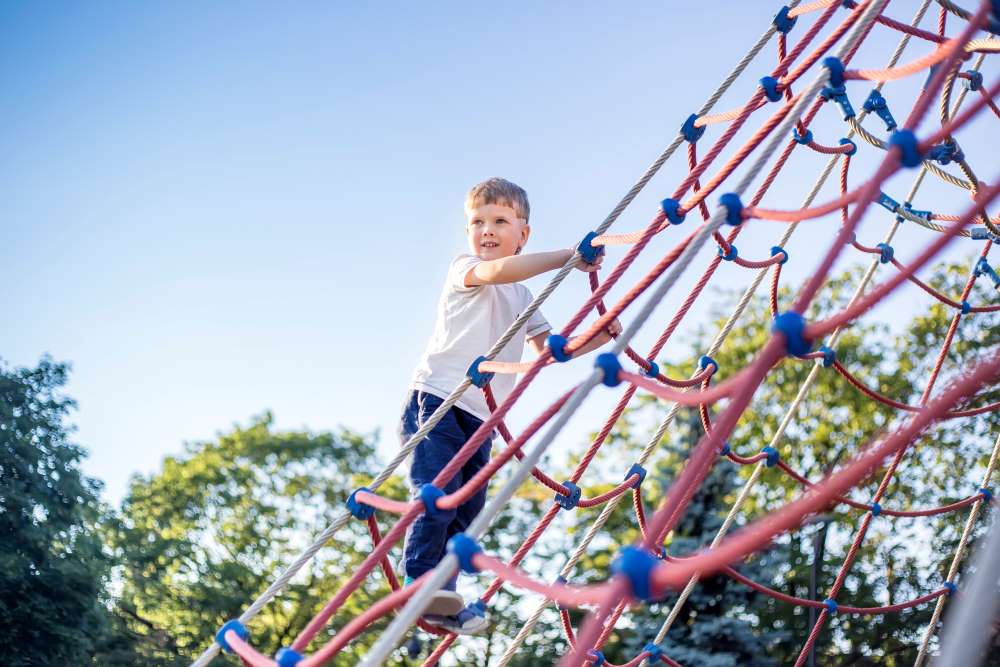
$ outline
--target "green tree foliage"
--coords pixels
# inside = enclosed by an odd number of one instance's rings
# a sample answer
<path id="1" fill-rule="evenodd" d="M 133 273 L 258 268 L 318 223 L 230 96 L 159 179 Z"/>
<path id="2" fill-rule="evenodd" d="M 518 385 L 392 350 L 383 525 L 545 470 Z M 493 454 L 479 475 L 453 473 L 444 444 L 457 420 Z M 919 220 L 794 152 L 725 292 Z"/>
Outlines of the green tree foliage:
<path id="1" fill-rule="evenodd" d="M 98 538 L 96 524 L 100 520 L 99 483 L 81 474 L 78 466 L 85 452 L 70 441 L 66 417 L 74 403 L 60 393 L 67 380 L 68 367 L 44 357 L 36 368 L 10 368 L 0 364 L 0 536 L 0 662 L 6 665 L 84 665 L 107 635 L 107 613 L 100 600 L 111 563 Z"/>

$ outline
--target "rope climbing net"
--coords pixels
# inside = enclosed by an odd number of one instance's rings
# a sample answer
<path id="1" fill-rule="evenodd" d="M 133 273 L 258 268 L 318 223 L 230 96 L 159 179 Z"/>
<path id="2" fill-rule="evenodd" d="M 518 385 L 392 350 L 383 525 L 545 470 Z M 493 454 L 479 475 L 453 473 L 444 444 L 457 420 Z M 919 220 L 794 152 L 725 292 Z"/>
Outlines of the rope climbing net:
<path id="1" fill-rule="evenodd" d="M 937 387 L 962 318 L 1000 311 L 1000 305 L 969 302 L 978 279 L 1000 283 L 987 255 L 1000 238 L 1000 220 L 985 211 L 1000 191 L 1000 174 L 992 184 L 978 179 L 956 136 L 984 108 L 1000 118 L 995 102 L 1000 80 L 987 87 L 980 72 L 987 55 L 1000 51 L 1000 3 L 985 1 L 973 11 L 939 0 L 937 31 L 918 28 L 933 0 L 923 0 L 910 24 L 886 16 L 889 0 L 824 0 L 782 7 L 755 44 L 600 225 L 581 240 L 576 252 L 497 342 L 471 364 L 467 376 L 376 478 L 350 495 L 347 507 L 238 619 L 227 622 L 193 666 L 207 665 L 222 649 L 237 654 L 245 665 L 310 667 L 328 662 L 377 620 L 391 619 L 360 664 L 381 665 L 414 624 L 441 638 L 423 665 L 436 665 L 457 639 L 419 620 L 431 596 L 460 570 L 495 575 L 471 608 L 483 614 L 505 583 L 543 596 L 497 663 L 506 666 L 530 637 L 545 610 L 556 604 L 570 647 L 561 665 L 610 664 L 601 652 L 629 605 L 678 593 L 656 636 L 625 665 L 678 664 L 660 647 L 700 578 L 721 573 L 760 593 L 820 612 L 795 662 L 802 666 L 832 614 L 887 614 L 934 602 L 933 614 L 920 643 L 917 664 L 925 663 L 946 601 L 957 590 L 956 577 L 983 506 L 992 500 L 990 485 L 1000 453 L 1000 433 L 975 491 L 954 503 L 922 509 L 894 509 L 880 504 L 903 458 L 916 439 L 941 420 L 967 419 L 999 410 L 1000 402 L 976 406 L 975 395 L 1000 379 L 1000 351 L 992 350 L 976 365 L 942 387 Z M 951 321 L 916 406 L 899 401 L 864 383 L 836 353 L 843 330 L 907 283 L 911 283 L 952 311 Z M 852 607 L 837 600 L 873 520 L 878 517 L 927 517 L 960 511 L 969 513 L 945 579 L 913 600 L 877 607 Z M 867 397 L 896 410 L 899 422 L 821 480 L 813 481 L 780 457 L 784 435 L 822 372 L 836 372 Z M 732 566 L 835 503 L 864 512 L 833 584 L 822 601 L 787 595 L 747 577 Z M 334 536 L 352 520 L 364 521 L 372 539 L 370 553 L 290 645 L 271 658 L 254 649 L 246 626 Z M 447 466 L 409 502 L 395 501 L 377 491 L 465 391 L 483 391 L 492 413 Z M 724 261 L 754 272 L 736 305 L 688 378 L 669 377 L 655 361 Z M 458 508 L 505 467 L 511 472 L 467 530 L 451 539 L 442 563 L 409 586 L 401 587 L 387 556 L 419 515 Z M 591 295 L 533 362 L 515 364 L 492 361 L 582 259 L 592 261 L 611 244 L 629 248 L 603 281 L 589 273 Z M 672 557 L 663 546 L 719 457 L 752 468 L 713 541 L 689 557 Z M 640 391 L 667 402 L 669 410 L 619 484 L 601 494 L 585 494 L 579 483 L 635 395 Z M 598 335 L 616 317 L 627 325 L 586 378 L 562 394 L 515 436 L 503 420 L 545 367 L 571 360 L 574 352 Z M 747 456 L 734 451 L 727 440 L 771 370 L 790 358 L 813 364 L 765 448 Z M 592 389 L 624 384 L 626 389 L 566 481 L 559 482 L 537 468 L 544 454 Z M 508 561 L 486 553 L 478 542 L 529 475 L 554 492 L 553 501 Z M 697 407 L 705 432 L 662 498 L 642 497 L 647 467 L 682 406 Z M 522 570 L 523 562 L 561 511 L 602 506 L 552 583 L 543 582 Z M 785 248 L 800 225 L 839 211 L 841 225 L 787 310 L 779 306 L 780 276 L 791 255 Z M 567 582 L 620 503 L 630 495 L 641 540 L 621 549 L 604 583 L 578 587 Z M 772 333 L 751 362 L 721 382 L 712 381 L 720 368 L 715 359 L 768 275 Z M 645 228 L 632 234 L 607 232 L 658 171 L 684 145 L 688 171 Z M 803 148 L 829 157 L 799 208 L 781 211 L 758 206 L 794 152 Z M 849 249 L 872 256 L 847 306 L 823 320 L 804 319 L 838 259 Z M 959 296 L 948 296 L 915 275 L 955 238 L 976 242 L 979 253 Z M 718 249 L 651 348 L 642 354 L 629 345 L 706 245 L 714 243 Z M 729 534 L 766 469 L 779 469 L 805 489 L 798 498 Z M 311 653 L 306 650 L 353 593 L 378 568 L 392 590 Z M 717 103 L 773 38 L 777 43 L 777 64 L 739 109 L 711 114 Z M 614 303 L 605 306 L 604 298 L 656 236 L 676 234 L 688 217 L 701 219 Z M 911 204 L 928 174 L 971 195 L 971 206 L 954 215 L 916 209 Z M 787 223 L 766 258 L 748 259 L 740 255 L 734 241 L 755 219 Z M 850 69 L 852 59 L 875 28 L 902 34 L 889 62 L 882 69 Z M 479 473 L 449 494 L 443 490 L 495 428 L 506 444 Z M 915 76 L 927 76 L 907 116 L 899 124 L 882 92 L 886 83 Z M 896 257 L 892 242 L 905 221 L 936 232 L 930 242 L 905 264 Z M 877 206 L 889 210 L 892 221 L 881 242 L 867 246 L 854 234 L 865 214 Z M 847 187 L 851 163 L 862 144 L 880 152 L 878 166 L 854 190 Z M 824 107 L 832 107 L 844 123 L 845 137 L 824 143 L 809 126 Z M 774 110 L 714 174 L 705 175 L 752 115 Z M 917 174 L 906 196 L 897 200 L 884 191 L 889 178 L 904 169 Z M 497 405 L 489 386 L 496 373 L 522 374 L 510 394 Z M 885 467 L 870 502 L 855 501 L 848 494 Z M 859 112 L 852 106 L 849 84 L 874 83 Z M 930 53 L 901 65 L 902 53 L 912 40 L 930 45 Z M 841 194 L 816 205 L 818 193 L 836 171 Z M 711 124 L 722 128 L 714 144 L 699 158 L 697 144 Z M 918 137 L 917 130 L 936 99 L 940 124 Z M 790 42 L 797 19 L 812 13 L 814 21 L 794 44 Z M 574 630 L 569 609 L 585 608 L 584 622 Z M 383 536 L 375 512 L 396 517 Z M 573 336 L 585 317 L 596 311 L 594 324 Z M 878 268 L 892 266 L 889 277 L 873 285 Z M 714 212 L 707 202 L 726 185 Z M 748 197 L 752 182 L 762 173 L 765 179 Z M 656 510 L 647 516 L 644 506 L 655 499 Z M 863 124 L 870 116 L 880 126 L 874 130 Z M 947 35 L 948 17 L 958 29 Z M 623 355 L 636 369 L 623 367 Z"/>

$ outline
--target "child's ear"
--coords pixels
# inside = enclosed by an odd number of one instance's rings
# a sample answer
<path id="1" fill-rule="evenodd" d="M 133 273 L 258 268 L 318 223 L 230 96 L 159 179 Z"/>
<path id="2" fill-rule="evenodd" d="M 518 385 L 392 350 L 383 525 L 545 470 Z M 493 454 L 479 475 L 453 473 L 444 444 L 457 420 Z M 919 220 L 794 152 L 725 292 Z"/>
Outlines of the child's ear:
<path id="1" fill-rule="evenodd" d="M 526 244 L 528 239 L 530 235 L 530 226 L 526 223 L 522 226 L 521 233 L 521 242 L 520 247 L 522 247 Z"/>

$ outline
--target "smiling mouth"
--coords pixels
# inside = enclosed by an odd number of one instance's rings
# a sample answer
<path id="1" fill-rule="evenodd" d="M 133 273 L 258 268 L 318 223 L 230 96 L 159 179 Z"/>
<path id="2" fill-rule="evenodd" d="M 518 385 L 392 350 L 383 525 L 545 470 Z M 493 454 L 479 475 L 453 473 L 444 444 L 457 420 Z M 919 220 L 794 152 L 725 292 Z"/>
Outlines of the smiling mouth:
<path id="1" fill-rule="evenodd" d="M 481 247 L 488 248 L 494 248 L 499 247 L 499 243 L 491 242 L 483 242 L 482 244 L 481 242 Z"/>

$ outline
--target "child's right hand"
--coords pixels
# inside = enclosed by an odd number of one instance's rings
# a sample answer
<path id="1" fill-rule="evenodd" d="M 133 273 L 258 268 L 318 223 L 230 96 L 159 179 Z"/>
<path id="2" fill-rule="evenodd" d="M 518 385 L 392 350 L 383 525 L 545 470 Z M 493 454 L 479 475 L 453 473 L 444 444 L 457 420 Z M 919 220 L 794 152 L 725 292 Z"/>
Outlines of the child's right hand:
<path id="1" fill-rule="evenodd" d="M 595 272 L 600 269 L 604 254 L 599 254 L 593 263 L 586 262 L 582 257 L 578 258 L 576 263 L 575 268 L 581 271 L 589 273 Z"/>

